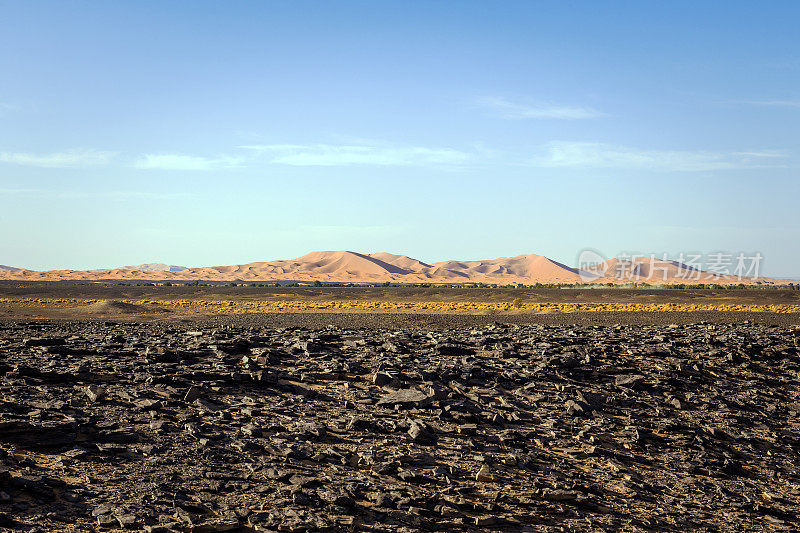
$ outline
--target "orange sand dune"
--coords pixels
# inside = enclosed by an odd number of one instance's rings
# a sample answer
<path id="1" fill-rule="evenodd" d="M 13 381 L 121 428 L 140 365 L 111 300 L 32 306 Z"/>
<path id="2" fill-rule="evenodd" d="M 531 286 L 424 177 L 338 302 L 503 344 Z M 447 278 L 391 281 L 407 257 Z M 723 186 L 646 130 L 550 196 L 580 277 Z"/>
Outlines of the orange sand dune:
<path id="1" fill-rule="evenodd" d="M 673 261 L 652 261 L 648 258 L 637 258 L 628 263 L 615 259 L 608 260 L 589 272 L 583 272 L 540 255 L 531 254 L 485 260 L 457 261 L 445 261 L 429 264 L 407 256 L 384 253 L 363 254 L 350 251 L 317 251 L 294 259 L 221 266 L 184 268 L 160 263 L 150 263 L 137 266 L 86 271 L 66 270 L 38 271 L 0 267 L 0 279 L 24 281 L 160 281 L 273 282 L 277 281 L 374 283 L 379 282 L 406 283 L 481 283 L 494 284 L 585 283 L 590 281 L 619 284 L 636 282 L 654 284 L 669 283 L 752 283 L 785 284 L 789 281 L 764 278 L 741 280 L 734 276 L 713 276 Z"/>
<path id="2" fill-rule="evenodd" d="M 432 264 L 437 269 L 447 270 L 467 277 L 471 279 L 487 277 L 495 279 L 525 279 L 529 283 L 578 283 L 582 280 L 577 270 L 539 255 L 532 254 L 513 257 L 503 257 L 491 260 L 473 261 L 446 261 Z"/>
<path id="3" fill-rule="evenodd" d="M 767 278 L 755 278 L 744 276 L 740 277 L 735 274 L 735 264 L 724 270 L 717 272 L 704 271 L 695 266 L 672 260 L 655 259 L 647 256 L 624 259 L 614 258 L 604 262 L 591 272 L 598 274 L 597 283 L 646 283 L 655 284 L 668 283 L 673 284 L 710 283 L 724 285 L 728 284 L 751 283 L 786 284 L 790 281 Z"/>

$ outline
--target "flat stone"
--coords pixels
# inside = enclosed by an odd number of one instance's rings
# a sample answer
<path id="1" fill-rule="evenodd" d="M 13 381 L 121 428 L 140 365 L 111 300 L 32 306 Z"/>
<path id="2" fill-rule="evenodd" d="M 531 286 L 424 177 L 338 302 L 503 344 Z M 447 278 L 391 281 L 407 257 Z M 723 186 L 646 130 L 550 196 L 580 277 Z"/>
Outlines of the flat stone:
<path id="1" fill-rule="evenodd" d="M 487 465 L 483 465 L 480 469 L 476 475 L 475 479 L 479 482 L 491 482 L 495 479 L 490 469 Z"/>
<path id="2" fill-rule="evenodd" d="M 90 401 L 95 402 L 105 397 L 106 393 L 105 389 L 99 386 L 95 385 L 90 385 L 84 389 L 86 395 Z"/>
<path id="3" fill-rule="evenodd" d="M 378 400 L 377 405 L 381 406 L 386 405 L 396 405 L 406 407 L 412 406 L 421 407 L 429 404 L 432 400 L 424 393 L 416 389 L 400 389 L 384 396 Z"/>

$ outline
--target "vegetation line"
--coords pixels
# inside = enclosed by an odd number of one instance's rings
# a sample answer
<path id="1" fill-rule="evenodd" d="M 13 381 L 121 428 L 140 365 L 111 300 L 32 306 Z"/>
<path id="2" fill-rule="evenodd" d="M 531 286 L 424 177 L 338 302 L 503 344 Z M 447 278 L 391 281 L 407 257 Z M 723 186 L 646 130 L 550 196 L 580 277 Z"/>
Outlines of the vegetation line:
<path id="1" fill-rule="evenodd" d="M 272 301 L 190 300 L 123 299 L 114 301 L 141 306 L 156 306 L 177 310 L 229 314 L 330 310 L 385 310 L 451 312 L 465 312 L 478 311 L 499 312 L 524 311 L 537 313 L 558 312 L 588 312 L 607 311 L 656 312 L 728 311 L 787 313 L 800 313 L 800 305 L 782 304 L 720 304 L 648 303 L 524 303 L 518 299 L 511 302 L 415 302 L 352 300 L 311 301 L 307 300 Z M 63 298 L 0 298 L 0 303 L 48 307 L 64 307 L 87 306 L 103 302 L 97 299 Z"/>

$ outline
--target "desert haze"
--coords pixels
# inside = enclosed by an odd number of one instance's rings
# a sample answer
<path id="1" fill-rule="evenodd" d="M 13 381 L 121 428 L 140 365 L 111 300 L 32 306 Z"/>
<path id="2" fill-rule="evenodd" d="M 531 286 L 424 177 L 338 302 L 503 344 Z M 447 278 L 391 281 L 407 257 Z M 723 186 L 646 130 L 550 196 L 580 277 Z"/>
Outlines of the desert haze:
<path id="1" fill-rule="evenodd" d="M 585 283 L 590 280 L 596 283 L 624 283 L 634 281 L 656 283 L 753 283 L 782 284 L 788 281 L 769 278 L 740 278 L 733 276 L 712 276 L 674 261 L 651 261 L 649 257 L 634 258 L 633 276 L 621 277 L 614 275 L 621 270 L 619 259 L 610 259 L 593 272 L 605 273 L 600 275 L 583 272 L 541 255 L 531 254 L 485 260 L 460 261 L 454 260 L 428 263 L 403 255 L 384 253 L 363 254 L 350 251 L 316 251 L 294 259 L 221 266 L 189 268 L 161 263 L 152 263 L 108 269 L 38 271 L 4 266 L 0 266 L 0 279 L 26 281 L 179 281 L 242 282 L 271 282 L 275 281 L 373 283 L 380 282 L 403 283 L 489 283 L 493 284 L 574 283 Z M 686 272 L 696 272 L 689 277 Z"/>

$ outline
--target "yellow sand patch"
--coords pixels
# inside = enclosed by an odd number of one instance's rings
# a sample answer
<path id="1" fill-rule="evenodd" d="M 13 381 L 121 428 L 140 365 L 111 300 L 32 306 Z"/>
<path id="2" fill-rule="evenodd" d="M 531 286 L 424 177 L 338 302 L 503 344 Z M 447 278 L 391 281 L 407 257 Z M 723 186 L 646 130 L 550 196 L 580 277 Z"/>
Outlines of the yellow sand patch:
<path id="1" fill-rule="evenodd" d="M 439 313 L 471 313 L 502 312 L 517 313 L 521 312 L 536 313 L 593 312 L 609 311 L 620 312 L 673 312 L 716 311 L 791 313 L 800 313 L 800 305 L 782 304 L 702 304 L 668 303 L 655 304 L 647 303 L 562 303 L 460 302 L 408 302 L 348 300 L 312 301 L 306 300 L 268 301 L 190 300 L 130 300 L 126 299 L 114 301 L 135 306 L 154 306 L 179 311 L 221 314 L 232 314 L 327 311 L 419 311 Z M 44 307 L 85 307 L 89 310 L 103 304 L 103 300 L 71 298 L 0 298 L 0 303 Z"/>

